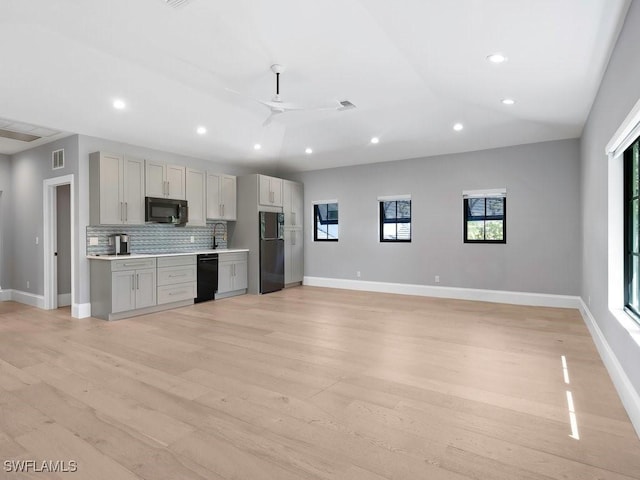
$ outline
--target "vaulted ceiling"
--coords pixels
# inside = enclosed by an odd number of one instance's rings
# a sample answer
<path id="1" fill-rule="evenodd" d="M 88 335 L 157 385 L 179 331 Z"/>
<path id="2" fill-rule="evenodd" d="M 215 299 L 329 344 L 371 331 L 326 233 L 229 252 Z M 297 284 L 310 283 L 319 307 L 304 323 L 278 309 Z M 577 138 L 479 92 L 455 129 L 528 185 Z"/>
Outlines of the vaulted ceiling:
<path id="1" fill-rule="evenodd" d="M 84 134 L 207 159 L 255 166 L 276 164 L 285 170 L 306 170 L 417 157 L 568 138 L 579 137 L 631 0 L 398 0 L 189 0 L 176 9 L 163 0 L 3 0 L 0 6 L 0 40 L 4 46 L 0 62 L 0 117 L 62 131 Z M 276 116 L 268 126 L 262 126 L 270 110 L 256 100 L 271 101 L 276 85 L 270 65 L 283 64 L 279 93 L 284 101 L 310 106 L 349 99 L 356 109 L 287 112 Z M 0 153 L 10 153 L 30 147 L 24 142 L 2 140 Z M 508 61 L 497 65 L 486 59 L 492 53 L 502 53 Z M 113 109 L 115 98 L 127 102 L 123 110 Z M 196 133 L 197 126 L 207 127 L 204 136 Z M 514 99 L 514 105 L 502 104 L 503 99 Z M 460 132 L 451 128 L 457 123 L 464 125 Z"/>

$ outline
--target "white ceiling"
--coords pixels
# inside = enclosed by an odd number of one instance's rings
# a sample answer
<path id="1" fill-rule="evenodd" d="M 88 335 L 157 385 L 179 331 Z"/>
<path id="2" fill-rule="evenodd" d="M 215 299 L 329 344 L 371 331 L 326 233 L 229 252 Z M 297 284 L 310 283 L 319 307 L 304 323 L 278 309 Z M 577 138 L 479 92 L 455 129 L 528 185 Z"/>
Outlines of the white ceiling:
<path id="1" fill-rule="evenodd" d="M 334 0 L 192 0 L 180 9 L 167 6 L 164 0 L 3 0 L 0 9 L 0 117 L 206 159 L 256 166 L 278 164 L 282 169 L 307 170 L 475 150 L 549 140 L 579 137 L 628 7 L 630 0 Z M 286 101 L 310 105 L 348 99 L 358 107 L 354 110 L 285 113 L 263 128 L 269 110 L 248 97 L 271 100 L 275 86 L 270 64 L 281 63 L 287 68 L 281 77 L 281 96 Z M 503 52 L 509 60 L 498 66 L 485 59 L 493 52 Z M 127 109 L 118 112 L 111 107 L 114 98 L 126 99 Z M 201 137 L 194 131 L 199 124 L 207 127 L 208 133 Z M 17 147 L 0 143 L 0 152 L 9 153 Z M 500 103 L 506 96 L 517 101 L 512 107 Z M 451 130 L 456 121 L 465 124 L 461 133 Z M 381 138 L 378 145 L 369 144 L 372 135 Z M 228 92 L 229 88 L 247 94 L 247 98 Z M 311 156 L 303 152 L 308 145 L 315 151 Z"/>

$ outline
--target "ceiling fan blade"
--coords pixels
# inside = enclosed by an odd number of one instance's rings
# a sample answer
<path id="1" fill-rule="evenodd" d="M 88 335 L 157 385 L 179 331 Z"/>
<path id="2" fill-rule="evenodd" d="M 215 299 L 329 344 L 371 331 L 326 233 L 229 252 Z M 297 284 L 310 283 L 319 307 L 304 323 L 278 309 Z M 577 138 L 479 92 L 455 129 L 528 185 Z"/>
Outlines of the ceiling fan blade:
<path id="1" fill-rule="evenodd" d="M 272 109 L 270 114 L 265 120 L 261 126 L 265 127 L 271 124 L 275 116 L 284 113 L 284 111 L 276 110 Z"/>

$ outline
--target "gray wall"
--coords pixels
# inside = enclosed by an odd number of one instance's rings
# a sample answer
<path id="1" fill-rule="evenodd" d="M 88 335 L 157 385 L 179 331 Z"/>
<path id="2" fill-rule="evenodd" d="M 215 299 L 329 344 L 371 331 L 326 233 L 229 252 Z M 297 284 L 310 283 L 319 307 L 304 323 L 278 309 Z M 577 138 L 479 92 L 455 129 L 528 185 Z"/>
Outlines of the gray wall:
<path id="1" fill-rule="evenodd" d="M 78 176 L 78 149 L 77 136 L 71 136 L 60 140 L 16 154 L 12 156 L 12 179 L 13 191 L 12 198 L 11 229 L 12 243 L 11 254 L 13 265 L 10 282 L 13 289 L 40 295 L 44 295 L 44 257 L 42 237 L 43 233 L 43 180 L 74 173 L 77 188 Z M 65 168 L 52 171 L 51 156 L 53 150 L 65 149 Z M 30 287 L 26 287 L 29 280 Z M 38 236 L 38 244 L 35 243 Z"/>
<path id="2" fill-rule="evenodd" d="M 57 284 L 58 294 L 71 294 L 71 220 L 70 185 L 61 185 L 56 188 L 56 197 L 57 217 L 56 221 L 57 227 Z"/>
<path id="3" fill-rule="evenodd" d="M 636 390 L 640 393 L 640 347 L 608 310 L 608 238 L 607 233 L 608 216 L 607 211 L 608 197 L 608 160 L 604 153 L 606 145 L 640 97 L 640 63 L 638 59 L 638 46 L 640 42 L 640 2 L 632 2 L 623 27 L 584 130 L 581 145 L 582 174 L 581 179 L 582 202 L 583 270 L 581 294 L 611 347 Z"/>
<path id="4" fill-rule="evenodd" d="M 581 259 L 579 188 L 579 140 L 564 140 L 468 153 L 300 173 L 293 176 L 305 185 L 305 276 L 356 279 L 356 271 L 361 271 L 361 280 L 429 285 L 434 285 L 434 275 L 440 275 L 440 286 L 448 286 L 571 295 L 578 295 Z M 507 245 L 463 244 L 463 190 L 507 187 Z M 413 242 L 394 244 L 378 242 L 378 195 L 412 194 Z M 337 199 L 339 203 L 340 242 L 312 242 L 312 201 Z"/>
<path id="5" fill-rule="evenodd" d="M 11 230 L 10 226 L 12 222 L 11 207 L 11 196 L 12 192 L 11 183 L 12 179 L 11 172 L 11 160 L 9 156 L 0 154 L 0 289 L 8 289 L 12 288 L 10 279 L 11 265 L 11 252 L 12 238 L 10 234 Z"/>

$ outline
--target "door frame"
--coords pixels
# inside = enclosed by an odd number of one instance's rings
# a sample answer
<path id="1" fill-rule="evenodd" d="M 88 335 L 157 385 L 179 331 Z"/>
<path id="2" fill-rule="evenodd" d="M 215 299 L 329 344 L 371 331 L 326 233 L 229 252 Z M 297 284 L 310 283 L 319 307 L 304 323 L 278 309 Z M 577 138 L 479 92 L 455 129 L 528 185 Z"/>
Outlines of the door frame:
<path id="1" fill-rule="evenodd" d="M 75 238 L 74 205 L 75 205 L 74 174 L 61 176 L 43 180 L 43 218 L 44 222 L 43 229 L 44 269 L 44 309 L 50 310 L 58 308 L 57 287 L 57 259 L 54 253 L 57 237 L 57 204 L 56 187 L 64 185 L 70 185 L 70 197 L 71 273 L 71 302 L 72 308 L 76 301 L 75 282 L 75 259 L 76 255 Z"/>

